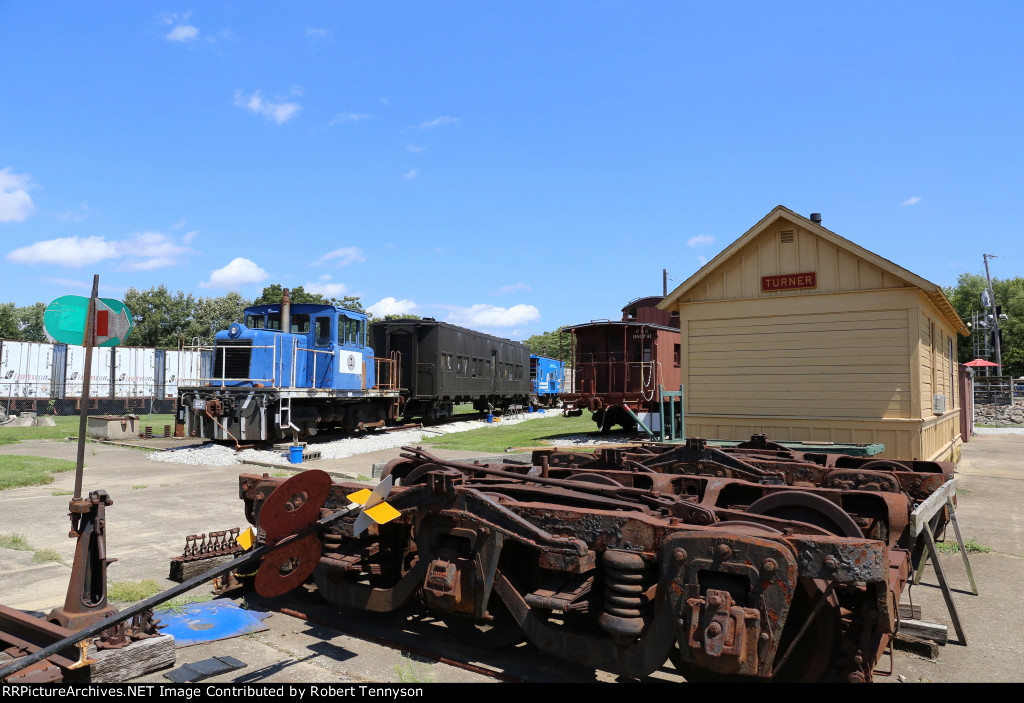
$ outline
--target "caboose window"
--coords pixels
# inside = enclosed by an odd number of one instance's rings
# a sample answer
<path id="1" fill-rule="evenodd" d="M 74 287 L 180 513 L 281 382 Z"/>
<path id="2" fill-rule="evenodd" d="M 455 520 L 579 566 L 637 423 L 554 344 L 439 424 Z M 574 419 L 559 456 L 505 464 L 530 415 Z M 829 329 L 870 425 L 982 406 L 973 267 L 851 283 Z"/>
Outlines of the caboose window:
<path id="1" fill-rule="evenodd" d="M 331 343 L 331 321 L 329 317 L 317 317 L 315 320 L 315 346 L 325 346 Z"/>

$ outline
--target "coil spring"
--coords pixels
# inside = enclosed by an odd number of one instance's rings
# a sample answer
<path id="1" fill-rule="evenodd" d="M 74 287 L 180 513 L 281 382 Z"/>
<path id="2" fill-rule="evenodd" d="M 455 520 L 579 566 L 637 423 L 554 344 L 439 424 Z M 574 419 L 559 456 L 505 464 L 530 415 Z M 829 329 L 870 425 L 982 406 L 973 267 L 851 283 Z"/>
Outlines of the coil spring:
<path id="1" fill-rule="evenodd" d="M 626 551 L 610 550 L 604 553 L 605 581 L 605 613 L 620 618 L 642 618 L 644 605 L 643 599 L 645 563 L 640 555 Z"/>

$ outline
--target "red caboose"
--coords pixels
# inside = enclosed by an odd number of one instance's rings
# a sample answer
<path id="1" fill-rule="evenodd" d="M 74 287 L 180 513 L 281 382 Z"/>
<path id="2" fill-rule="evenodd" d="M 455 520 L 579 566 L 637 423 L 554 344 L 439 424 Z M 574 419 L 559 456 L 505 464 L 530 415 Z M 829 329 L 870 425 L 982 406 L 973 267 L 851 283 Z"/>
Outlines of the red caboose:
<path id="1" fill-rule="evenodd" d="M 621 321 L 602 320 L 564 327 L 561 331 L 571 335 L 575 360 L 574 379 L 571 391 L 562 397 L 566 415 L 578 415 L 587 408 L 603 433 L 618 424 L 631 432 L 637 428 L 636 416 L 650 429 L 659 422 L 659 388 L 669 391 L 680 389 L 680 337 L 678 313 L 659 310 L 656 306 L 663 296 L 651 296 L 633 300 L 624 307 Z"/>

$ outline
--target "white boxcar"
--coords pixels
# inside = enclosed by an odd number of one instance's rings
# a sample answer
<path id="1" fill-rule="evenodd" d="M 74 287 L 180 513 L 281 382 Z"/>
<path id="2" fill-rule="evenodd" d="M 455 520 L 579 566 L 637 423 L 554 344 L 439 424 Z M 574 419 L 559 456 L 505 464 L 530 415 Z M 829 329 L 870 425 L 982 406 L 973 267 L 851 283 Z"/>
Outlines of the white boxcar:
<path id="1" fill-rule="evenodd" d="M 53 344 L 6 340 L 0 343 L 0 398 L 38 398 L 47 399 L 51 397 L 53 373 Z"/>
<path id="2" fill-rule="evenodd" d="M 110 380 L 111 359 L 113 348 L 109 347 L 95 347 L 92 351 L 89 398 L 93 399 L 98 398 L 111 398 Z M 85 347 L 68 344 L 67 351 L 66 378 L 66 398 L 81 398 L 83 389 L 85 358 Z"/>
<path id="3" fill-rule="evenodd" d="M 129 347 L 117 347 L 114 356 L 114 393 L 117 398 L 153 398 L 155 391 L 155 349 L 151 348 Z"/>

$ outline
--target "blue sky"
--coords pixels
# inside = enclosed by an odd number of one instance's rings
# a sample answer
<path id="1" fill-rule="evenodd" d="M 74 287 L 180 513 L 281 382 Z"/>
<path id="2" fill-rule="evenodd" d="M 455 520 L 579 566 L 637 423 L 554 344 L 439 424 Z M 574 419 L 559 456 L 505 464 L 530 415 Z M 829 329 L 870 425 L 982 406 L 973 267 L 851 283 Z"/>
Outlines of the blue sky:
<path id="1" fill-rule="evenodd" d="M 161 284 L 202 297 L 236 290 L 251 298 L 270 283 L 357 297 L 378 313 L 407 311 L 518 339 L 568 324 L 618 316 L 628 300 L 661 292 L 663 268 L 669 271 L 670 291 L 780 203 L 802 214 L 822 212 L 824 226 L 935 283 L 951 286 L 961 272 L 984 273 L 982 253 L 996 254 L 991 273 L 1000 279 L 1024 275 L 1021 221 L 1023 2 L 618 2 L 230 2 L 0 2 L 0 301 L 23 305 L 87 291 L 98 273 L 104 298 Z"/>

